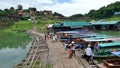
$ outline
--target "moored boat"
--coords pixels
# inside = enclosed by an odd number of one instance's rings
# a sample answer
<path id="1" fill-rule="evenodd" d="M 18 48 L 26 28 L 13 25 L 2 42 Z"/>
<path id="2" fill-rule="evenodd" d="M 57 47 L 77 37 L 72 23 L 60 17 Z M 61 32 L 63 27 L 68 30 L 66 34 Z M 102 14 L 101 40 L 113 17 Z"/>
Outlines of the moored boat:
<path id="1" fill-rule="evenodd" d="M 115 59 L 117 60 L 104 60 L 104 63 L 105 67 L 110 68 L 120 68 L 120 59 Z"/>

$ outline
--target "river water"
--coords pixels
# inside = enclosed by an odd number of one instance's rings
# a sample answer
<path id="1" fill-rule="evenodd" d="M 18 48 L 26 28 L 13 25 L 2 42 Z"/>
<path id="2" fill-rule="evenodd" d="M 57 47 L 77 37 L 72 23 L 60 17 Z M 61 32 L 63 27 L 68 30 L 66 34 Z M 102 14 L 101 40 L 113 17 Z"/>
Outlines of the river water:
<path id="1" fill-rule="evenodd" d="M 24 60 L 24 56 L 25 57 L 27 52 L 28 52 L 30 46 L 30 42 L 29 44 L 23 47 L 20 47 L 20 46 L 17 48 L 11 48 L 5 47 L 7 48 L 1 48 L 0 51 L 0 68 L 13 68 L 14 67 L 22 61 L 23 58 Z"/>

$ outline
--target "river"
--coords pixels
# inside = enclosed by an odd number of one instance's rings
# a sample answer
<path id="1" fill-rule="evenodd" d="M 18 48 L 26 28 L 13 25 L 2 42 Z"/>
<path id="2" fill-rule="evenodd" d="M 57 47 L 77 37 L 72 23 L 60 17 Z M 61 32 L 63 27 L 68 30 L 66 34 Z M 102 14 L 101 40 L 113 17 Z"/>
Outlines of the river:
<path id="1" fill-rule="evenodd" d="M 0 68 L 13 68 L 14 67 L 22 61 L 23 58 L 24 60 L 24 56 L 25 57 L 27 52 L 28 52 L 30 45 L 29 47 L 30 44 L 30 43 L 24 47 L 20 47 L 20 46 L 17 48 L 10 48 L 8 47 L 0 49 Z"/>

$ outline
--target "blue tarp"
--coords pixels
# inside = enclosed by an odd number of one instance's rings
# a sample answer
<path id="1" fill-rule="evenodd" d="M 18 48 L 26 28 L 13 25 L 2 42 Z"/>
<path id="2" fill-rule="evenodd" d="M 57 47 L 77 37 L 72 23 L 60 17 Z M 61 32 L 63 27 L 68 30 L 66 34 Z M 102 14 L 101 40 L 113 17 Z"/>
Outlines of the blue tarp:
<path id="1" fill-rule="evenodd" d="M 112 54 L 117 56 L 120 57 L 120 51 L 116 51 L 118 52 L 112 52 Z"/>

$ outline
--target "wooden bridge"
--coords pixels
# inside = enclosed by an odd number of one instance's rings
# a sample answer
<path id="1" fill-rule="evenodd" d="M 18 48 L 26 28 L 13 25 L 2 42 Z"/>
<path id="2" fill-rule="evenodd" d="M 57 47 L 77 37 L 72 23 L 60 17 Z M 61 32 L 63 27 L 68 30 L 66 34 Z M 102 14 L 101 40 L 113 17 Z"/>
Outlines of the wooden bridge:
<path id="1" fill-rule="evenodd" d="M 32 33 L 28 33 L 33 36 L 33 40 L 31 44 L 30 48 L 27 54 L 26 55 L 26 56 L 22 62 L 15 67 L 16 68 L 33 68 L 46 65 L 47 64 L 49 60 L 48 61 L 49 57 L 47 56 L 49 56 L 49 52 L 48 45 L 41 35 L 35 34 L 34 32 L 30 32 Z"/>
<path id="2" fill-rule="evenodd" d="M 94 65 L 91 65 L 84 59 L 80 57 L 80 53 L 79 52 L 81 51 L 76 51 L 76 54 L 78 54 L 71 59 L 66 59 L 67 55 L 63 48 L 62 43 L 58 42 L 56 43 L 52 43 L 51 44 L 52 40 L 45 41 L 45 39 L 43 39 L 44 35 L 45 34 L 41 34 L 33 31 L 29 33 L 29 34 L 33 36 L 33 42 L 31 44 L 29 51 L 26 55 L 26 56 L 22 62 L 15 67 L 18 68 L 39 68 L 40 66 L 44 66 L 48 63 L 52 64 L 51 65 L 51 68 L 98 68 Z M 47 43 L 49 43 L 49 47 L 48 45 Z"/>

